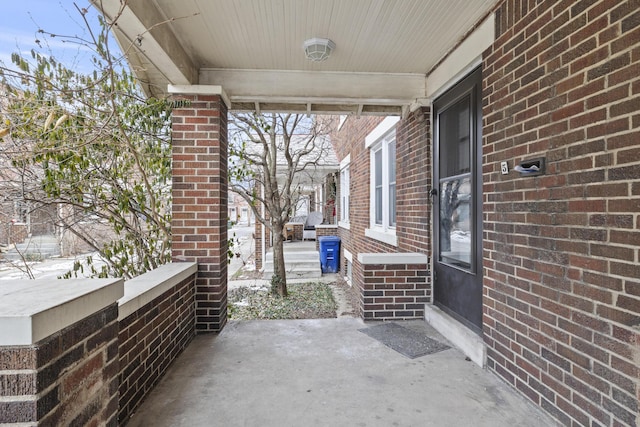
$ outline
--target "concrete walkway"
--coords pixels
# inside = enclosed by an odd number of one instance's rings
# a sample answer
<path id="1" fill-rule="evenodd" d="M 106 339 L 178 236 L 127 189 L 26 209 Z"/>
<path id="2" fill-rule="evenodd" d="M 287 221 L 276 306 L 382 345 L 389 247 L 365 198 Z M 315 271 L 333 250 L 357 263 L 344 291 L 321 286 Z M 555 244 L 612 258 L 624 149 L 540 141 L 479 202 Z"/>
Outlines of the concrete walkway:
<path id="1" fill-rule="evenodd" d="M 372 325 L 353 318 L 334 319 L 230 322 L 220 335 L 200 335 L 182 354 L 131 420 L 128 426 L 429 426 L 477 426 L 498 427 L 527 426 L 536 427 L 556 425 L 553 421 L 490 373 L 467 361 L 461 353 L 452 349 L 414 359 L 407 358 L 357 330 Z M 411 329 L 425 331 L 431 338 L 446 341 L 422 321 L 401 323 Z"/>

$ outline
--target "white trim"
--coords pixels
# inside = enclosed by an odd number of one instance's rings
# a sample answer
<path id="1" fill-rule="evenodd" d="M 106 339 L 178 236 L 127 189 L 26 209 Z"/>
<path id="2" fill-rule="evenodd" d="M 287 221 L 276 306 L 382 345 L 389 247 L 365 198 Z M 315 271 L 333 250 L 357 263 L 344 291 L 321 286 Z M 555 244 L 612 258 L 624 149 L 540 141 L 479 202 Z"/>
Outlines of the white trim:
<path id="1" fill-rule="evenodd" d="M 339 174 L 340 184 L 339 188 L 340 192 L 340 197 L 337 201 L 339 210 L 338 225 L 346 229 L 350 229 L 350 187 L 351 178 L 350 175 L 350 153 L 340 162 Z M 347 179 L 345 184 L 344 179 L 345 169 L 347 173 Z M 344 203 L 345 193 L 346 193 L 346 203 Z M 346 186 L 346 192 L 344 192 Z"/>
<path id="2" fill-rule="evenodd" d="M 390 163 L 389 148 L 393 144 L 394 150 L 397 154 L 396 133 L 394 127 L 389 131 L 385 132 L 383 136 L 369 146 L 370 160 L 370 165 L 369 212 L 370 216 L 369 227 L 374 230 L 384 233 L 390 233 L 395 235 L 395 224 L 391 224 L 391 218 L 388 210 L 390 207 L 390 194 L 389 190 L 390 184 L 389 167 Z M 376 212 L 376 177 L 375 173 L 376 169 L 376 153 L 381 152 L 381 180 L 382 190 L 380 203 L 381 203 L 382 214 L 381 223 L 377 223 Z M 387 242 L 384 237 L 377 239 Z M 396 246 L 398 243 L 390 243 Z M 396 158 L 396 169 L 397 167 L 397 156 Z"/>
<path id="3" fill-rule="evenodd" d="M 350 230 L 350 222 L 340 221 L 338 221 L 338 226 L 345 229 Z"/>
<path id="4" fill-rule="evenodd" d="M 428 256 L 421 253 L 359 253 L 358 258 L 359 262 L 364 265 L 376 265 L 419 264 L 428 264 Z"/>
<path id="5" fill-rule="evenodd" d="M 129 280 L 125 282 L 124 289 L 124 295 L 119 301 L 119 312 L 118 319 L 122 320 L 178 284 L 182 281 L 190 276 L 195 275 L 197 271 L 197 263 L 189 262 L 178 262 L 163 265 L 153 270 Z"/>
<path id="6" fill-rule="evenodd" d="M 428 98 L 434 99 L 443 93 L 471 71 L 482 63 L 482 53 L 495 42 L 495 15 L 493 12 L 436 68 L 429 73 L 426 84 L 426 94 Z"/>
<path id="7" fill-rule="evenodd" d="M 394 116 L 387 116 L 384 120 L 373 129 L 365 138 L 365 147 L 368 148 L 377 142 L 388 132 L 394 128 L 396 124 L 400 121 L 400 117 Z"/>
<path id="8" fill-rule="evenodd" d="M 352 253 L 348 251 L 349 250 L 343 248 L 344 257 L 346 260 L 346 262 L 344 278 L 346 282 L 349 286 L 352 286 L 353 266 L 353 257 Z"/>
<path id="9" fill-rule="evenodd" d="M 222 99 L 228 109 L 231 108 L 231 102 L 229 98 L 221 85 L 175 85 L 169 84 L 167 90 L 169 94 L 198 95 L 219 95 Z"/>
<path id="10" fill-rule="evenodd" d="M 430 99 L 434 100 L 452 88 L 457 84 L 465 77 L 482 64 L 482 54 L 474 59 L 466 66 L 453 76 L 447 81 L 439 87 L 434 92 L 430 94 Z"/>
<path id="11" fill-rule="evenodd" d="M 346 121 L 348 117 L 349 116 L 345 114 L 341 114 L 340 116 L 339 114 L 339 121 L 337 129 L 337 131 L 340 131 Z"/>
<path id="12" fill-rule="evenodd" d="M 350 165 L 350 154 L 347 155 L 347 156 L 343 158 L 340 162 L 339 169 L 344 169 L 345 167 Z"/>
<path id="13" fill-rule="evenodd" d="M 395 229 L 390 229 L 386 231 L 377 230 L 373 228 L 365 228 L 365 236 L 382 242 L 396 247 L 398 246 L 397 237 L 395 233 Z"/>

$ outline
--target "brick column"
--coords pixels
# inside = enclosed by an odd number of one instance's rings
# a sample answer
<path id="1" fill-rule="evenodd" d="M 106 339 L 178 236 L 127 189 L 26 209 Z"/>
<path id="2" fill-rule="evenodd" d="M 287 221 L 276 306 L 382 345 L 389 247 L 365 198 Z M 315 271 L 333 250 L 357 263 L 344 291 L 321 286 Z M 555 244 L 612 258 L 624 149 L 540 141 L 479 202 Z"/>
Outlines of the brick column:
<path id="1" fill-rule="evenodd" d="M 256 269 L 258 270 L 262 269 L 263 265 L 263 259 L 264 257 L 262 253 L 262 229 L 263 225 L 258 221 L 256 219 L 254 226 L 255 251 L 254 257 Z"/>
<path id="2" fill-rule="evenodd" d="M 181 107 L 173 110 L 173 190 L 172 255 L 174 261 L 189 261 L 198 263 L 198 274 L 196 282 L 196 331 L 222 331 L 227 319 L 227 218 L 228 214 L 227 181 L 227 98 L 220 86 L 181 86 L 170 88 L 175 100 L 187 101 Z"/>

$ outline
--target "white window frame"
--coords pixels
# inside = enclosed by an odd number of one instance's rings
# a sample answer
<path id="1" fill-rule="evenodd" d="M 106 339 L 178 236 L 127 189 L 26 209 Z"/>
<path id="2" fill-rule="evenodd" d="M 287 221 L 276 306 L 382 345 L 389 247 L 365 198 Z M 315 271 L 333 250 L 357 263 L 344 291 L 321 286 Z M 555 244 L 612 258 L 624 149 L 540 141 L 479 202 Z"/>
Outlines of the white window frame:
<path id="1" fill-rule="evenodd" d="M 346 115 L 340 115 L 339 117 L 339 121 L 338 125 L 337 130 L 340 131 L 342 127 L 346 121 L 346 120 L 348 116 Z"/>
<path id="2" fill-rule="evenodd" d="M 350 229 L 350 157 L 350 153 L 340 162 L 340 194 L 339 207 L 340 217 L 338 223 L 339 226 L 343 228 Z"/>
<path id="3" fill-rule="evenodd" d="M 365 139 L 365 147 L 369 149 L 370 153 L 370 227 L 365 230 L 365 236 L 372 238 L 397 247 L 397 239 L 395 225 L 390 222 L 390 184 L 389 180 L 390 176 L 389 165 L 389 145 L 396 145 L 396 137 L 395 126 L 399 121 L 399 117 L 386 117 Z M 381 181 L 382 185 L 381 198 L 381 218 L 376 218 L 376 170 L 375 168 L 376 154 L 381 151 L 381 158 L 382 166 L 381 171 L 382 177 Z M 397 190 L 395 206 L 397 207 Z"/>
<path id="4" fill-rule="evenodd" d="M 345 264 L 346 264 L 345 271 L 345 280 L 349 286 L 352 286 L 353 278 L 352 273 L 353 275 L 353 256 L 351 252 L 346 249 L 343 249 L 344 256 L 346 261 Z"/>

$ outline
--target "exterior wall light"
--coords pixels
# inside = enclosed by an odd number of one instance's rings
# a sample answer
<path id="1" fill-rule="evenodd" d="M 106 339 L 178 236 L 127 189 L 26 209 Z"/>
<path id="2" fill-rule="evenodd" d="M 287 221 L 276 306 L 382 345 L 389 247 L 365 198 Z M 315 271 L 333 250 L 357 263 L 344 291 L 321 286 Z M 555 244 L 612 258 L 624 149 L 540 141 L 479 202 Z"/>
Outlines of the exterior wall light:
<path id="1" fill-rule="evenodd" d="M 316 62 L 324 61 L 328 58 L 335 47 L 335 43 L 329 39 L 319 38 L 312 38 L 305 41 L 303 46 L 304 48 L 306 59 Z"/>

